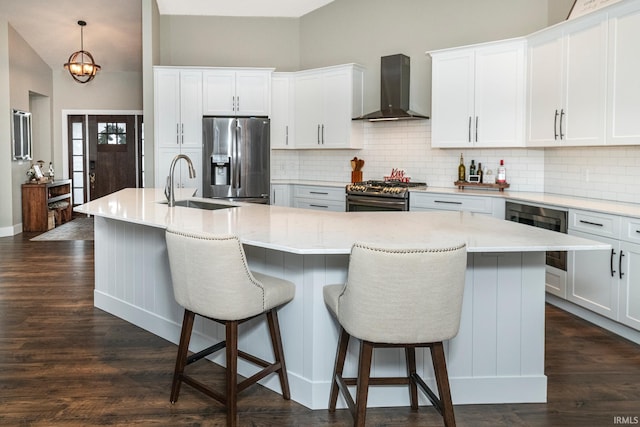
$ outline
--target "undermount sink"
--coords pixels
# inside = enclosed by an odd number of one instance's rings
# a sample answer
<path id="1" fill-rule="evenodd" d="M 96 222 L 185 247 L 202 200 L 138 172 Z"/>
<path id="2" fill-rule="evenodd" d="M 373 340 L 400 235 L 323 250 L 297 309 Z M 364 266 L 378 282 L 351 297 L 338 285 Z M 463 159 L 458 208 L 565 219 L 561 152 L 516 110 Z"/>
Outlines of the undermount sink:
<path id="1" fill-rule="evenodd" d="M 209 210 L 216 210 L 221 209 L 234 208 L 238 206 L 231 205 L 212 203 L 201 201 L 190 200 L 179 200 L 175 202 L 175 206 L 178 206 L 191 208 Z M 167 204 L 169 203 L 163 200 L 162 204 Z"/>

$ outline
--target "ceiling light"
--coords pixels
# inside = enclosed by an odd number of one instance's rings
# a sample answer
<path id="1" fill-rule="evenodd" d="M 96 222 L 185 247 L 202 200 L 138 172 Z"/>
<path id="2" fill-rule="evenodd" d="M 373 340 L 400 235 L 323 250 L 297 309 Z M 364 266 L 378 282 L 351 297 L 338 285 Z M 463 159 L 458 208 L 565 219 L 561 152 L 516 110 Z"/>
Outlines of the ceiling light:
<path id="1" fill-rule="evenodd" d="M 77 51 L 70 55 L 68 62 L 64 64 L 64 68 L 68 69 L 73 79 L 80 83 L 86 83 L 92 80 L 101 67 L 95 63 L 93 56 L 89 52 L 84 50 L 83 45 L 83 27 L 88 24 L 84 21 L 81 20 L 77 22 L 81 29 L 81 50 Z"/>

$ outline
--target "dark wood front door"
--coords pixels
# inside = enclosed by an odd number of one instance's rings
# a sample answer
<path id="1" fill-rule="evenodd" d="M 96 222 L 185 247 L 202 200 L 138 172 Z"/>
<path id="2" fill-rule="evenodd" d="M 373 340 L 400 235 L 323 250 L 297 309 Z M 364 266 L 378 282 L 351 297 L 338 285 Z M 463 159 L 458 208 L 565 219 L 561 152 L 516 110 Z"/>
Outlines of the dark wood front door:
<path id="1" fill-rule="evenodd" d="M 88 117 L 88 132 L 89 152 L 88 171 L 90 200 L 96 199 L 124 188 L 133 188 L 137 186 L 136 173 L 137 169 L 136 160 L 136 144 L 138 139 L 136 133 L 135 116 L 125 115 L 101 115 Z"/>

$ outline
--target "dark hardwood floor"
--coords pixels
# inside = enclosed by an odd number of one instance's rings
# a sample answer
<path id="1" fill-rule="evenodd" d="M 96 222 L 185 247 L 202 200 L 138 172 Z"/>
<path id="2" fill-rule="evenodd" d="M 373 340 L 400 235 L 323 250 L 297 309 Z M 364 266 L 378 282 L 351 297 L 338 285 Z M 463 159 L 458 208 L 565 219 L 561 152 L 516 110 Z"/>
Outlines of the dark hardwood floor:
<path id="1" fill-rule="evenodd" d="M 177 346 L 93 307 L 93 241 L 28 241 L 35 233 L 25 233 L 13 237 L 0 238 L 0 425 L 23 426 L 156 425 L 169 426 L 206 426 L 225 425 L 225 412 L 217 403 L 184 385 L 178 403 L 169 404 L 170 384 Z M 546 372 L 548 376 L 548 404 L 474 405 L 456 405 L 455 410 L 458 426 L 607 426 L 628 424 L 640 417 L 640 347 L 550 306 L 547 310 Z M 312 411 L 259 386 L 245 391 L 239 401 L 240 425 L 247 426 L 349 426 L 352 418 L 345 409 L 330 415 L 326 410 Z M 440 426 L 442 420 L 432 407 L 422 407 L 415 414 L 406 408 L 377 408 L 368 410 L 367 426 Z M 206 361 L 198 368 L 216 384 L 224 381 L 221 368 Z"/>

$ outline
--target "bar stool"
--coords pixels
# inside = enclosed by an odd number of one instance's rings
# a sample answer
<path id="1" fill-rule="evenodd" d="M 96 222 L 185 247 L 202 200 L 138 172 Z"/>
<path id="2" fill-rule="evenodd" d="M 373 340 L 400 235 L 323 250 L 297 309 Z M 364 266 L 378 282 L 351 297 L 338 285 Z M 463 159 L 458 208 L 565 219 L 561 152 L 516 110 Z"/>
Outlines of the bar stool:
<path id="1" fill-rule="evenodd" d="M 243 248 L 237 237 L 228 235 L 220 236 L 176 230 L 169 227 L 165 233 L 175 300 L 185 309 L 172 386 L 170 401 L 174 404 L 178 399 L 181 383 L 186 383 L 223 404 L 227 410 L 227 426 L 235 426 L 237 422 L 237 394 L 271 373 L 278 373 L 284 400 L 290 400 L 290 392 L 276 308 L 292 300 L 296 291 L 293 283 L 249 270 Z M 238 325 L 261 314 L 266 314 L 275 361 L 271 363 L 238 349 Z M 214 390 L 185 372 L 184 367 L 226 347 L 226 389 L 224 394 Z M 225 340 L 188 357 L 189 342 L 196 314 L 225 325 Z M 260 367 L 261 371 L 238 383 L 237 370 L 238 356 Z"/>
<path id="2" fill-rule="evenodd" d="M 421 388 L 433 405 L 443 417 L 446 427 L 456 426 L 442 342 L 456 336 L 459 328 L 467 258 L 465 243 L 455 242 L 449 245 L 437 247 L 408 247 L 387 248 L 376 245 L 357 243 L 352 246 L 346 285 L 325 285 L 323 292 L 325 303 L 340 324 L 340 333 L 329 400 L 329 412 L 335 411 L 339 392 L 341 392 L 354 419 L 354 426 L 364 426 L 369 385 L 408 385 L 411 409 L 418 410 L 417 385 Z M 375 347 L 398 347 L 406 349 L 407 377 L 370 377 L 372 354 Z M 437 396 L 416 372 L 416 348 L 430 347 L 438 392 Z M 343 378 L 343 370 L 350 336 L 360 340 L 360 347 L 357 378 Z M 348 387 L 356 385 L 355 403 Z"/>

